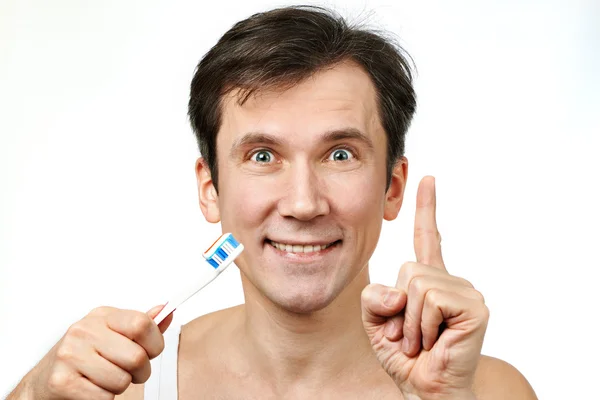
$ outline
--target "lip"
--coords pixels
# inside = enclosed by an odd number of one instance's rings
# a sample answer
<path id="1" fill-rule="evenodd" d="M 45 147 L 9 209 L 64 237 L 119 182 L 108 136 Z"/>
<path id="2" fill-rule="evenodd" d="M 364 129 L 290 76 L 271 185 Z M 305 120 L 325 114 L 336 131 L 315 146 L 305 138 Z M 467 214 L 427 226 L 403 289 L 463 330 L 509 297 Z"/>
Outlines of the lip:
<path id="1" fill-rule="evenodd" d="M 341 244 L 341 240 L 333 241 L 335 243 L 330 246 L 324 249 L 307 253 L 292 253 L 278 249 L 268 242 L 270 240 L 266 240 L 264 243 L 268 250 L 274 253 L 277 257 L 282 258 L 288 261 L 299 263 L 309 263 L 321 260 L 332 252 L 337 251 Z M 311 245 L 311 243 L 307 243 L 307 245 Z M 330 241 L 325 244 L 331 243 Z M 314 242 L 313 242 L 315 244 L 319 244 Z"/>

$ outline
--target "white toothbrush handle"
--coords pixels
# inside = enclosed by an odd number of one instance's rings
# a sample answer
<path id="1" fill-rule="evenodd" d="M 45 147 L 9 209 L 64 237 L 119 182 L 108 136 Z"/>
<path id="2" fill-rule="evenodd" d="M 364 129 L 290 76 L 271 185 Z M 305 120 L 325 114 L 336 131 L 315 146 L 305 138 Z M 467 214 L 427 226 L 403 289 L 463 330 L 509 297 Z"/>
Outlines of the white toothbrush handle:
<path id="1" fill-rule="evenodd" d="M 168 302 L 158 315 L 154 319 L 155 324 L 159 324 L 180 305 L 215 279 L 219 275 L 220 271 L 219 272 L 211 266 L 208 265 L 198 281 L 191 282 L 186 288 L 177 294 L 177 296 L 168 301 Z"/>
<path id="2" fill-rule="evenodd" d="M 206 266 L 201 267 L 203 270 L 202 275 L 199 280 L 195 280 L 188 285 L 185 290 L 182 290 L 178 295 L 168 302 L 158 315 L 154 318 L 154 322 L 158 325 L 170 314 L 183 303 L 215 279 L 221 272 L 225 270 L 244 249 L 243 245 L 239 244 L 237 248 L 227 258 L 227 260 L 216 269 L 205 260 Z"/>

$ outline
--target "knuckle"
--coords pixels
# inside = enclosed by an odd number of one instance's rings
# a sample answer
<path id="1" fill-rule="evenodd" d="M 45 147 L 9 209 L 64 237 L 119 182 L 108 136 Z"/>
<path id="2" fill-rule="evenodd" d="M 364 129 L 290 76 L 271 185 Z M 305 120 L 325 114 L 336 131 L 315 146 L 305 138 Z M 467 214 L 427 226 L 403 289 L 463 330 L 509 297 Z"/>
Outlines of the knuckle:
<path id="1" fill-rule="evenodd" d="M 474 288 L 473 284 L 469 281 L 468 280 L 461 277 L 457 277 L 457 278 L 462 285 L 470 288 Z"/>
<path id="2" fill-rule="evenodd" d="M 440 302 L 441 290 L 436 288 L 431 288 L 427 293 L 425 297 L 425 304 L 432 307 L 438 305 Z"/>
<path id="3" fill-rule="evenodd" d="M 400 270 L 407 276 L 412 276 L 414 273 L 417 266 L 417 263 L 408 261 L 410 262 L 406 262 L 402 265 Z"/>
<path id="4" fill-rule="evenodd" d="M 489 320 L 490 314 L 490 310 L 488 306 L 484 304 L 482 308 L 482 313 L 486 321 Z"/>
<path id="5" fill-rule="evenodd" d="M 403 287 L 408 291 L 408 285 L 413 277 L 418 274 L 419 264 L 412 262 L 405 262 L 401 267 L 398 275 L 397 284 Z"/>
<path id="6" fill-rule="evenodd" d="M 361 295 L 361 302 L 363 305 L 367 303 L 370 297 L 370 290 L 369 285 L 362 290 Z"/>
<path id="7" fill-rule="evenodd" d="M 148 360 L 148 356 L 146 352 L 142 347 L 138 346 L 136 350 L 132 352 L 132 353 L 129 358 L 130 363 L 132 368 L 138 368 L 144 365 L 147 360 Z"/>
<path id="8" fill-rule="evenodd" d="M 414 276 L 409 283 L 409 292 L 410 292 L 417 295 L 423 294 L 426 290 L 427 286 L 425 277 L 420 276 Z"/>
<path id="9" fill-rule="evenodd" d="M 64 392 L 72 383 L 75 377 L 67 372 L 60 371 L 53 371 L 48 378 L 47 384 L 48 390 L 52 393 L 60 394 Z"/>
<path id="10" fill-rule="evenodd" d="M 475 295 L 476 293 L 477 298 L 480 302 L 485 304 L 485 298 L 483 294 L 479 291 L 475 290 Z"/>
<path id="11" fill-rule="evenodd" d="M 484 329 L 486 329 L 488 325 L 490 316 L 490 311 L 488 307 L 484 304 L 483 304 L 477 313 L 479 322 L 479 326 L 484 327 Z"/>
<path id="12" fill-rule="evenodd" d="M 144 335 L 150 329 L 151 325 L 151 320 L 149 316 L 143 313 L 136 313 L 134 317 L 132 318 L 131 322 L 131 326 L 134 333 L 137 337 Z"/>
<path id="13" fill-rule="evenodd" d="M 158 339 L 157 348 L 157 354 L 153 354 L 153 358 L 157 356 L 161 353 L 162 353 L 165 347 L 164 337 L 161 334 Z"/>
<path id="14" fill-rule="evenodd" d="M 73 359 L 74 359 L 74 353 L 72 348 L 69 344 L 64 342 L 56 349 L 56 351 L 55 355 L 58 360 L 63 362 L 67 362 Z"/>
<path id="15" fill-rule="evenodd" d="M 362 290 L 361 295 L 361 301 L 364 303 L 369 303 L 374 296 L 374 294 L 377 290 L 378 288 L 378 284 L 369 284 Z"/>
<path id="16" fill-rule="evenodd" d="M 130 385 L 132 381 L 132 376 L 128 373 L 124 371 L 121 371 L 115 378 L 115 383 L 116 381 L 115 387 L 116 393 L 114 394 L 121 394 L 127 390 L 127 389 Z"/>
<path id="17" fill-rule="evenodd" d="M 481 292 L 473 288 L 473 289 L 469 291 L 469 297 L 470 297 L 479 302 L 485 304 L 485 298 Z"/>
<path id="18" fill-rule="evenodd" d="M 147 366 L 136 371 L 132 375 L 132 383 L 136 383 L 137 384 L 146 382 L 149 379 L 151 375 L 151 366 L 149 362 L 148 361 Z"/>
<path id="19" fill-rule="evenodd" d="M 161 354 L 164 349 L 164 339 L 162 335 L 157 335 L 155 340 L 154 338 L 153 338 L 151 343 L 146 351 L 146 359 L 150 360 L 156 357 Z"/>
<path id="20" fill-rule="evenodd" d="M 89 329 L 86 323 L 82 320 L 70 326 L 67 331 L 65 336 L 69 338 L 81 339 L 85 339 L 89 338 L 90 334 Z"/>

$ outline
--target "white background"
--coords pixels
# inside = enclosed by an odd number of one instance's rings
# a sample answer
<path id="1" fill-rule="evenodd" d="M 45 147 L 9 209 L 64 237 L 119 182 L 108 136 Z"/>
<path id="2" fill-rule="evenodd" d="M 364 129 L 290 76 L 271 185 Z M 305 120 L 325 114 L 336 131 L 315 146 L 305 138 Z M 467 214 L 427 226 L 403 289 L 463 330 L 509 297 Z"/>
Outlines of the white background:
<path id="1" fill-rule="evenodd" d="M 198 207 L 193 166 L 198 151 L 186 117 L 189 84 L 198 60 L 231 25 L 255 12 L 287 3 L 259 1 L 180 2 L 154 1 L 16 1 L 0 1 L 0 393 L 4 393 L 37 362 L 70 325 L 98 304 L 145 310 L 162 302 L 196 271 L 200 254 L 220 233 L 220 226 L 207 224 Z M 370 25 L 395 32 L 417 63 L 418 112 L 408 136 L 409 181 L 404 208 L 396 222 L 385 223 L 380 243 L 371 263 L 372 281 L 392 285 L 401 263 L 414 259 L 411 236 L 417 183 L 425 173 L 437 176 L 438 216 L 448 270 L 471 281 L 484 295 L 492 313 L 483 352 L 512 363 L 527 377 L 541 399 L 596 398 L 600 353 L 598 342 L 598 206 L 600 71 L 599 3 L 579 1 L 363 1 L 326 2 L 346 16 L 370 21 Z M 221 278 L 179 310 L 178 318 L 184 322 L 196 316 L 243 302 L 238 269 L 230 267 Z"/>

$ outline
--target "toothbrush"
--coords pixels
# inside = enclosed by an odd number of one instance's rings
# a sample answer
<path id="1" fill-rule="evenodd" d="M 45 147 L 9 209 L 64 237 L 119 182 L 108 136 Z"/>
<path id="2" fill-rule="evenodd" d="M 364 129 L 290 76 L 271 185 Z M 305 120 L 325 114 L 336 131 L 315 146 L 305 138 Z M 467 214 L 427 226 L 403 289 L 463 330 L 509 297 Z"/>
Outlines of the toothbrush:
<path id="1" fill-rule="evenodd" d="M 200 280 L 195 280 L 184 290 L 180 292 L 177 296 L 167 303 L 158 315 L 153 319 L 157 325 L 161 322 L 179 306 L 211 282 L 233 262 L 236 257 L 240 255 L 244 248 L 243 244 L 237 242 L 231 233 L 225 233 L 214 242 L 203 254 L 206 264 L 202 266 L 203 272 Z"/>

